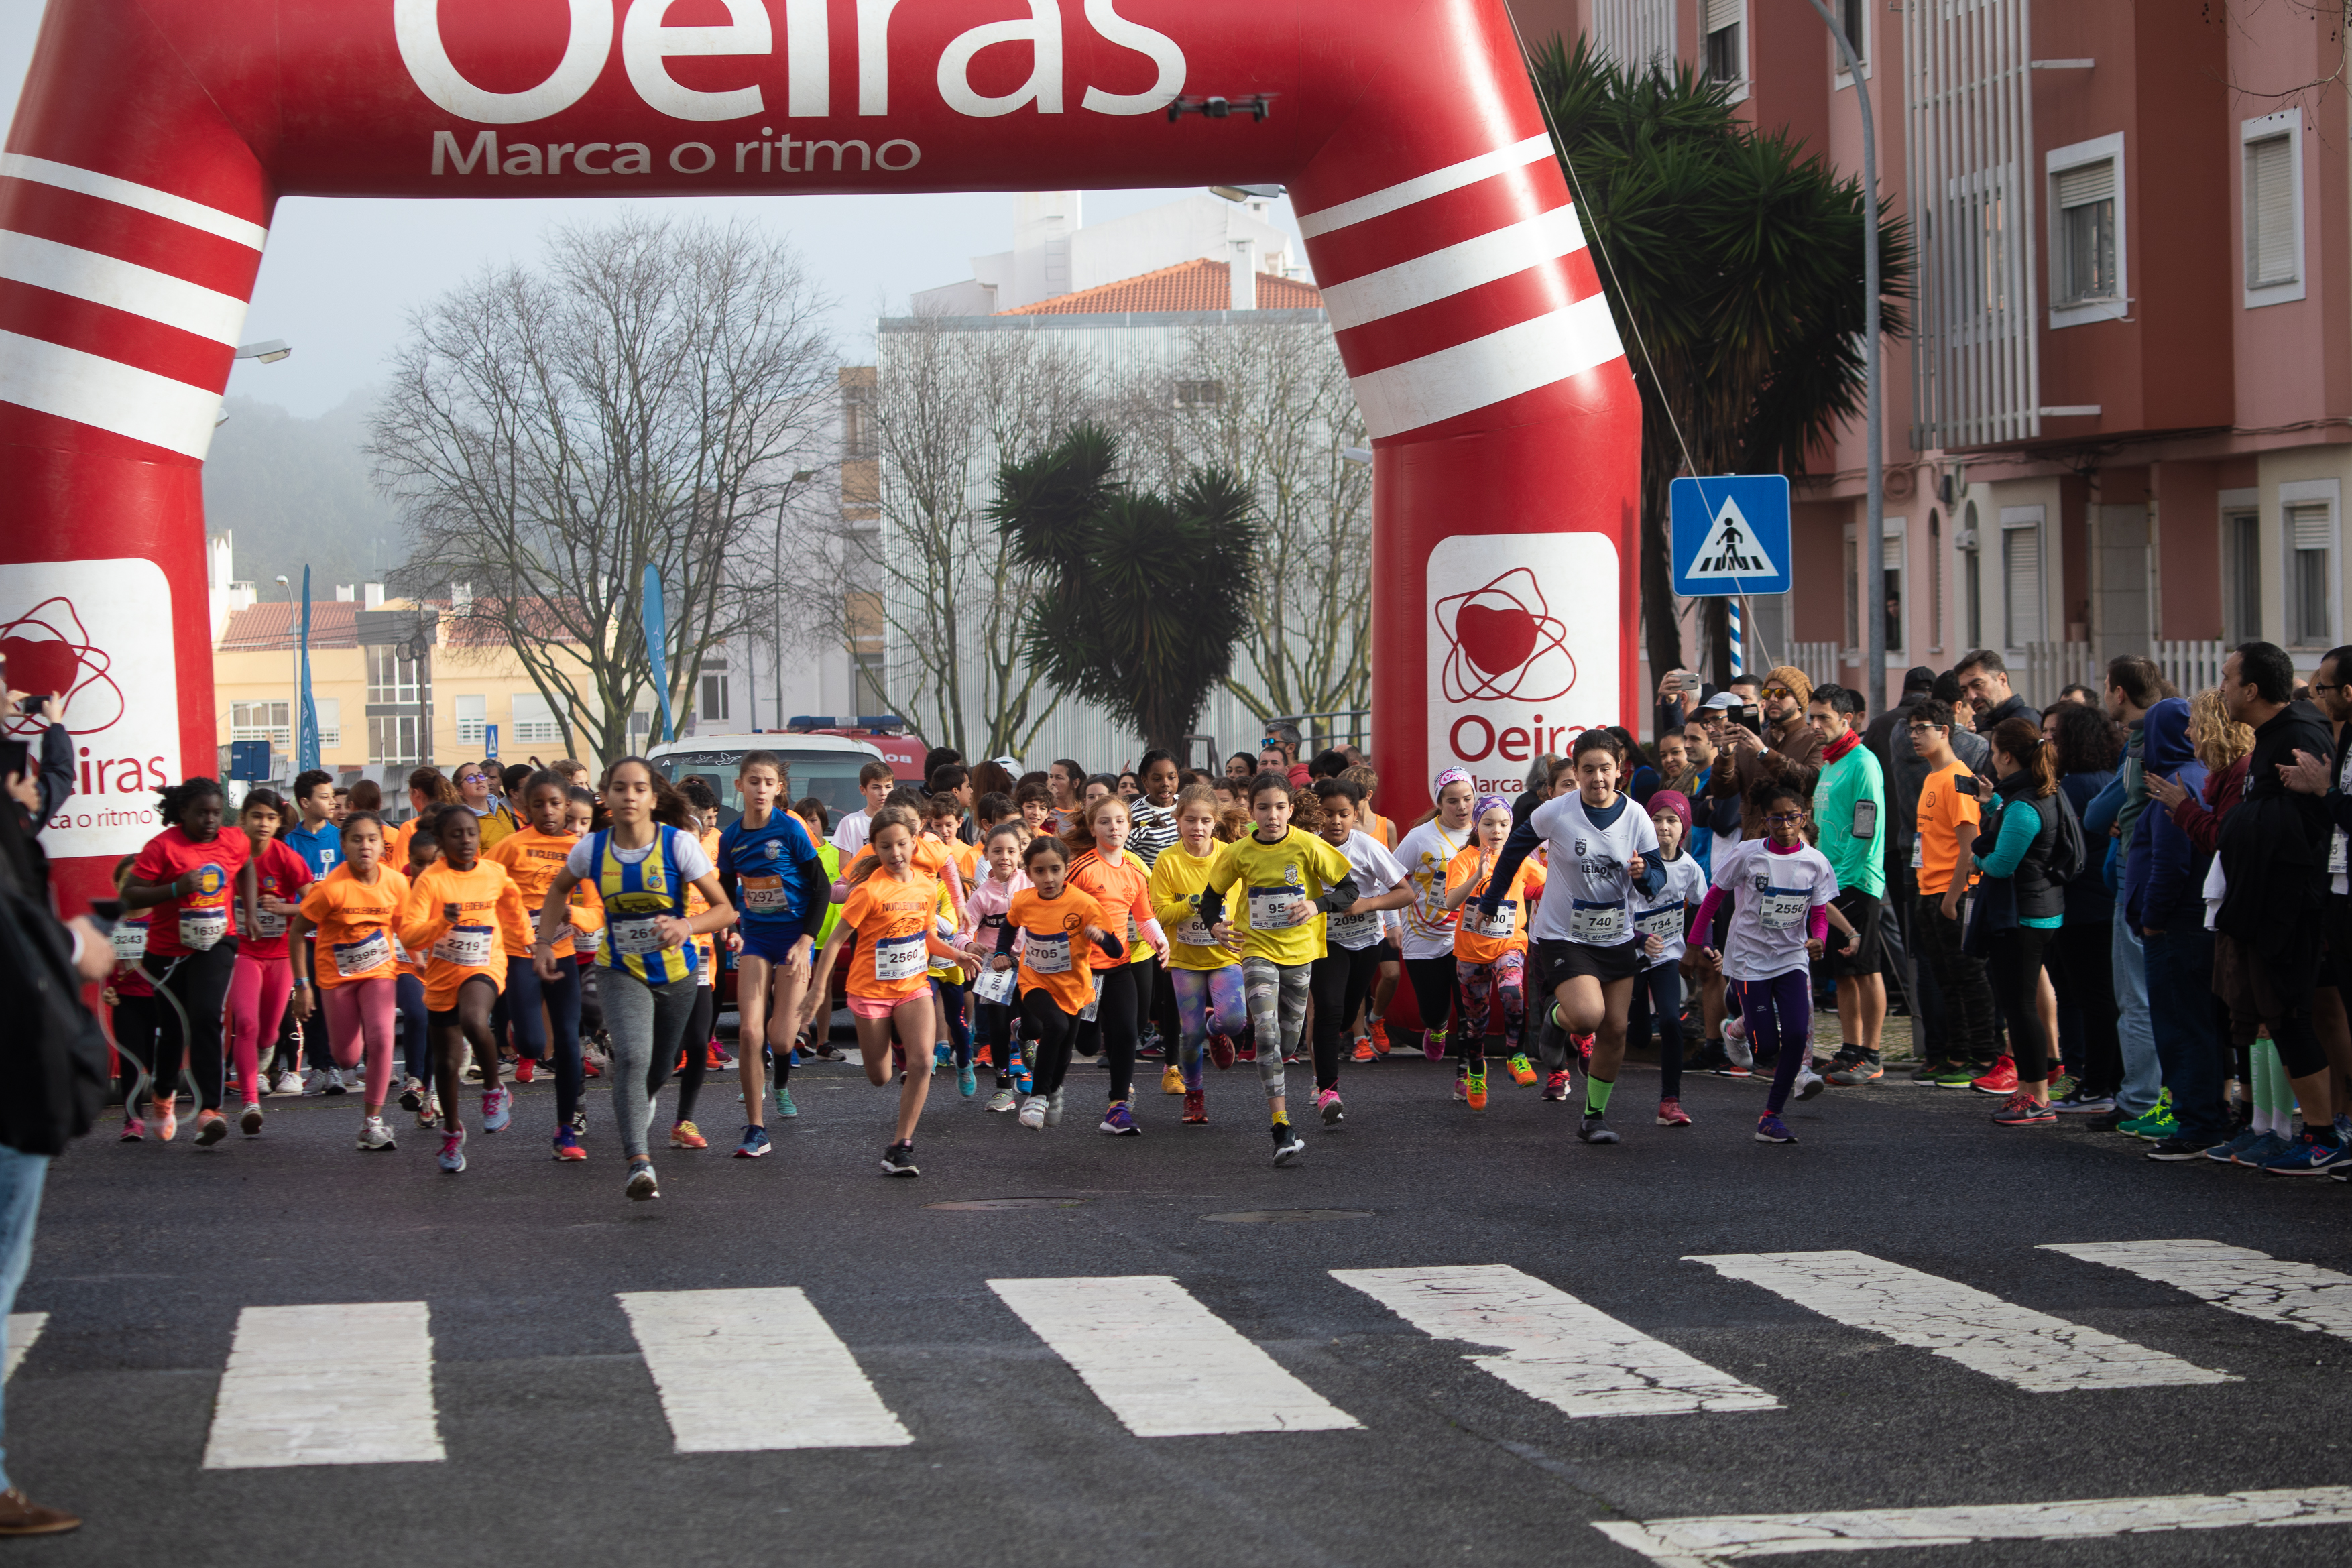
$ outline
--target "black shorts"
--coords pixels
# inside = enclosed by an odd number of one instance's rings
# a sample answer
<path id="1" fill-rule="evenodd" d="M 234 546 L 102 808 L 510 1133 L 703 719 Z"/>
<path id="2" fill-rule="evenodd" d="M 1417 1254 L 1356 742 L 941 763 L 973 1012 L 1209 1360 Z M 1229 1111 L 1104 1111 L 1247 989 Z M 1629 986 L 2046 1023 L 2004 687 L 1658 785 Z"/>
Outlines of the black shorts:
<path id="1" fill-rule="evenodd" d="M 426 1015 L 428 1025 L 435 1029 L 457 1029 L 461 1027 L 461 1017 L 458 1009 L 435 1010 L 428 1009 Z"/>
<path id="2" fill-rule="evenodd" d="M 1643 943 L 1639 939 L 1607 947 L 1564 940 L 1546 939 L 1534 944 L 1541 967 L 1543 989 L 1549 990 L 1577 977 L 1589 976 L 1607 984 L 1636 977 L 1644 961 Z"/>
<path id="3" fill-rule="evenodd" d="M 1853 888 L 1841 892 L 1832 903 L 1858 933 L 1857 948 L 1852 956 L 1843 955 L 1843 936 L 1832 926 L 1826 936 L 1822 971 L 1833 978 L 1862 978 L 1880 972 L 1881 962 L 1878 925 L 1883 904 L 1878 897 Z"/>
<path id="4" fill-rule="evenodd" d="M 1375 956 L 1381 964 L 1401 962 L 1402 956 L 1400 949 L 1392 939 L 1384 937 L 1373 948 Z"/>

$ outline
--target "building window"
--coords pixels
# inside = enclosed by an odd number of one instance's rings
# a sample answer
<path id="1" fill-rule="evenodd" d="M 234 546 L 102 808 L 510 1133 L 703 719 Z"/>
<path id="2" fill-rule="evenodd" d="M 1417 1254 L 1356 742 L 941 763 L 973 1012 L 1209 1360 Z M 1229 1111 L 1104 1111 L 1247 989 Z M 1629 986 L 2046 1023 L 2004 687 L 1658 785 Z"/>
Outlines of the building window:
<path id="1" fill-rule="evenodd" d="M 2002 567 L 2004 578 L 2004 646 L 2016 651 L 2044 641 L 2042 546 L 2042 507 L 2003 508 L 2001 536 Z"/>
<path id="2" fill-rule="evenodd" d="M 2231 643 L 2261 639 L 2263 623 L 2261 586 L 2262 564 L 2260 517 L 2254 510 L 2228 513 L 2223 518 L 2224 568 L 2224 589 L 2229 613 L 2224 633 Z"/>
<path id="3" fill-rule="evenodd" d="M 1866 0 L 1837 0 L 1833 9 L 1840 27 L 1867 75 L 1870 71 L 1869 7 Z M 1841 86 L 1849 83 L 1843 55 L 1832 41 L 1831 46 L 1835 71 Z"/>
<path id="4" fill-rule="evenodd" d="M 231 703 L 230 738 L 233 742 L 264 740 L 281 749 L 290 749 L 293 743 L 289 725 L 290 703 L 287 700 L 256 702 L 235 702 Z"/>
<path id="5" fill-rule="evenodd" d="M 1965 605 L 1965 628 L 1964 645 L 1971 648 L 1983 646 L 1980 538 L 1977 505 L 1971 501 L 1967 506 L 1961 540 Z"/>
<path id="6" fill-rule="evenodd" d="M 701 678 L 701 696 L 699 706 L 699 716 L 703 720 L 713 723 L 724 722 L 730 719 L 728 679 L 724 674 L 705 674 Z"/>
<path id="7" fill-rule="evenodd" d="M 854 385 L 843 389 L 844 456 L 853 460 L 871 459 L 878 455 L 878 434 L 873 403 L 874 391 L 870 386 Z"/>
<path id="8" fill-rule="evenodd" d="M 420 664 L 399 645 L 377 645 L 366 649 L 369 675 L 367 700 L 372 704 L 404 703 L 413 704 L 420 700 Z"/>
<path id="9" fill-rule="evenodd" d="M 415 767 L 420 762 L 421 753 L 418 744 L 418 720 L 413 716 L 370 716 L 369 720 L 369 761 L 372 766 Z"/>
<path id="10" fill-rule="evenodd" d="M 1201 410 L 1216 408 L 1222 403 L 1223 389 L 1221 381 L 1211 379 L 1178 379 L 1173 383 L 1173 404 L 1179 410 Z"/>
<path id="11" fill-rule="evenodd" d="M 1707 80 L 1738 88 L 1743 87 L 1746 80 L 1745 0 L 1704 0 L 1705 64 Z"/>
<path id="12" fill-rule="evenodd" d="M 488 698 L 482 695 L 459 695 L 453 698 L 453 715 L 457 727 L 457 740 L 461 746 L 478 745 L 486 740 Z"/>
<path id="13" fill-rule="evenodd" d="M 2249 308 L 2304 298 L 2301 121 L 2299 110 L 2290 110 L 2242 122 L 2244 250 L 2243 305 Z"/>
<path id="14" fill-rule="evenodd" d="M 2336 643 L 2334 562 L 2336 545 L 2336 486 L 2333 481 L 2291 483 L 2281 486 L 2285 555 L 2284 579 L 2287 642 L 2291 646 L 2326 648 Z"/>
<path id="15" fill-rule="evenodd" d="M 2123 162 L 2122 137 L 2112 135 L 2051 152 L 2046 158 L 2051 194 L 2051 327 L 2057 328 L 2126 315 Z"/>
<path id="16" fill-rule="evenodd" d="M 1943 646 L 1942 638 L 1945 607 L 1942 544 L 1939 512 L 1931 509 L 1928 522 L 1929 571 L 1930 652 L 1940 652 Z"/>
<path id="17" fill-rule="evenodd" d="M 1886 528 L 1883 540 L 1882 610 L 1885 622 L 1884 646 L 1889 653 L 1898 653 L 1907 647 L 1904 611 L 1904 579 L 1906 563 L 1906 519 L 1885 519 Z"/>
<path id="18" fill-rule="evenodd" d="M 1638 76 L 1658 69 L 1672 70 L 1675 57 L 1675 0 L 1596 0 L 1592 15 L 1595 49 L 1621 68 Z"/>
<path id="19" fill-rule="evenodd" d="M 547 698 L 535 693 L 516 693 L 510 700 L 513 743 L 518 746 L 553 746 L 562 744 L 562 729 L 553 708 Z"/>
<path id="20" fill-rule="evenodd" d="M 314 696 L 313 702 L 319 730 L 319 744 L 321 749 L 339 748 L 342 744 L 340 723 L 340 699 L 332 696 L 321 697 Z"/>

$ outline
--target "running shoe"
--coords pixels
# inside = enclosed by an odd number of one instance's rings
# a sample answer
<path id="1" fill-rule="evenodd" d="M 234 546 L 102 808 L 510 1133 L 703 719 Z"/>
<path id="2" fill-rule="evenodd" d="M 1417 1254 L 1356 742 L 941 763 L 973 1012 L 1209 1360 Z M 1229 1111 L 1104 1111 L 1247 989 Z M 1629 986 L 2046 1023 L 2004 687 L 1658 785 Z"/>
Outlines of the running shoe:
<path id="1" fill-rule="evenodd" d="M 1723 1045 L 1725 1055 L 1725 1063 L 1715 1070 L 1717 1076 L 1745 1079 L 1752 1076 L 1756 1060 L 1738 1018 L 1726 1019 Z"/>
<path id="2" fill-rule="evenodd" d="M 2214 1163 L 2228 1165 L 2235 1165 L 2239 1155 L 2252 1148 L 2268 1134 L 2247 1125 L 2228 1142 L 2212 1145 L 2205 1151 L 2205 1158 Z"/>
<path id="3" fill-rule="evenodd" d="M 897 1177 L 916 1177 L 919 1176 L 911 1142 L 895 1143 L 886 1150 L 881 1162 L 883 1175 Z"/>
<path id="4" fill-rule="evenodd" d="M 1582 1116 L 1577 1134 L 1580 1141 L 1594 1145 L 1614 1145 L 1621 1141 L 1620 1134 L 1606 1124 L 1604 1113 L 1588 1110 Z"/>
<path id="5" fill-rule="evenodd" d="M 570 1163 L 584 1162 L 588 1157 L 577 1134 L 567 1125 L 560 1129 L 552 1138 L 552 1158 L 558 1162 Z"/>
<path id="6" fill-rule="evenodd" d="M 1663 1127 L 1687 1126 L 1693 1124 L 1692 1119 L 1681 1107 L 1677 1099 L 1666 1097 L 1660 1102 L 1656 1117 L 1656 1124 Z"/>
<path id="7" fill-rule="evenodd" d="M 1563 1068 L 1548 1073 L 1540 1098 L 1545 1102 L 1564 1102 L 1568 1097 L 1570 1087 L 1570 1073 Z"/>
<path id="8" fill-rule="evenodd" d="M 175 1139 L 177 1127 L 177 1120 L 175 1108 L 176 1095 L 164 1095 L 154 1100 L 152 1103 L 157 1140 L 168 1144 Z"/>
<path id="9" fill-rule="evenodd" d="M 1191 1089 L 1185 1093 L 1181 1120 L 1186 1124 L 1205 1124 L 1208 1120 L 1205 1109 L 1204 1092 L 1199 1089 Z"/>
<path id="10" fill-rule="evenodd" d="M 660 1195 L 657 1177 L 650 1162 L 633 1166 L 625 1186 L 625 1195 L 633 1201 L 646 1201 L 658 1198 Z"/>
<path id="11" fill-rule="evenodd" d="M 404 1111 L 414 1113 L 420 1108 L 422 1102 L 421 1091 L 422 1087 L 421 1081 L 413 1075 L 404 1075 L 404 1085 L 399 1103 Z"/>
<path id="12" fill-rule="evenodd" d="M 2021 1090 L 2011 1093 L 2002 1107 L 1992 1115 L 1991 1119 L 1996 1124 L 2005 1126 L 2025 1126 L 2055 1124 L 2057 1113 L 2048 1104 L 2036 1103 L 2031 1094 Z"/>
<path id="13" fill-rule="evenodd" d="M 1286 1053 L 1281 1059 L 1286 1066 L 1295 1066 L 1303 1064 L 1304 1059 L 1298 1052 L 1294 1051 Z"/>
<path id="14" fill-rule="evenodd" d="M 325 1071 L 322 1093 L 331 1096 L 339 1096 L 348 1093 L 348 1088 L 339 1068 L 330 1066 Z"/>
<path id="15" fill-rule="evenodd" d="M 975 1094 L 978 1087 L 978 1080 L 976 1071 L 973 1065 L 967 1063 L 957 1069 L 959 1092 L 961 1097 L 970 1098 Z"/>
<path id="16" fill-rule="evenodd" d="M 2258 1141 L 2234 1156 L 2231 1163 L 2239 1167 L 2260 1170 L 2267 1160 L 2284 1151 L 2288 1145 L 2289 1139 L 2278 1130 L 2273 1129 L 2262 1134 Z"/>
<path id="17" fill-rule="evenodd" d="M 763 1126 L 746 1125 L 734 1153 L 734 1157 L 746 1159 L 762 1157 L 771 1151 L 772 1145 L 769 1135 Z"/>
<path id="18" fill-rule="evenodd" d="M 536 1075 L 535 1059 L 524 1057 L 518 1060 L 514 1065 L 513 1077 L 516 1083 L 526 1084 L 534 1082 Z"/>
<path id="19" fill-rule="evenodd" d="M 778 1116 L 787 1119 L 795 1118 L 798 1113 L 796 1105 L 785 1084 L 781 1082 L 777 1085 L 775 1096 L 775 1106 Z"/>
<path id="20" fill-rule="evenodd" d="M 670 1146 L 677 1149 L 699 1150 L 708 1148 L 708 1141 L 691 1120 L 682 1120 L 674 1124 L 669 1139 Z"/>
<path id="21" fill-rule="evenodd" d="M 1444 1060 L 1446 1053 L 1448 1042 L 1446 1031 L 1442 1030 L 1429 1030 L 1424 1032 L 1423 1048 L 1425 1058 L 1433 1062 Z"/>
<path id="22" fill-rule="evenodd" d="M 1019 1097 L 1011 1087 L 997 1089 L 986 1103 L 984 1109 L 990 1113 L 1008 1113 L 1016 1111 L 1019 1103 Z"/>
<path id="23" fill-rule="evenodd" d="M 1237 1056 L 1236 1044 L 1230 1035 L 1221 1032 L 1210 1034 L 1207 1041 L 1211 1061 L 1220 1071 L 1231 1068 Z"/>
<path id="24" fill-rule="evenodd" d="M 1140 1128 L 1135 1124 L 1126 1101 L 1111 1103 L 1097 1129 L 1108 1134 L 1122 1136 L 1140 1135 Z"/>
<path id="25" fill-rule="evenodd" d="M 1849 1087 L 1877 1082 L 1884 1076 L 1884 1069 L 1877 1052 L 1863 1051 L 1839 1063 L 1833 1070 L 1826 1074 L 1826 1082 L 1833 1086 Z"/>
<path id="26" fill-rule="evenodd" d="M 1591 1062 L 1595 1045 L 1595 1036 L 1590 1033 L 1571 1037 L 1583 1067 L 1589 1071 Z"/>
<path id="27" fill-rule="evenodd" d="M 1486 1074 L 1482 1071 L 1470 1072 L 1466 1076 L 1466 1103 L 1472 1111 L 1482 1111 L 1486 1108 L 1487 1099 Z"/>
<path id="28" fill-rule="evenodd" d="M 1792 1144 L 1798 1141 L 1795 1134 L 1790 1132 L 1779 1115 L 1768 1113 L 1759 1118 L 1754 1134 L 1754 1140 L 1769 1144 Z"/>
<path id="29" fill-rule="evenodd" d="M 1181 1068 L 1171 1063 L 1163 1069 L 1160 1086 L 1164 1094 L 1180 1095 L 1186 1092 Z"/>
<path id="30" fill-rule="evenodd" d="M 2116 1108 L 2113 1095 L 2084 1091 L 2078 1083 L 2074 1092 L 2063 1097 L 2052 1100 L 2053 1107 L 2059 1114 L 2098 1114 L 2111 1112 Z"/>
<path id="31" fill-rule="evenodd" d="M 1274 1147 L 1273 1163 L 1278 1167 L 1286 1166 L 1306 1152 L 1306 1144 L 1286 1119 L 1274 1124 L 1271 1130 Z"/>
<path id="32" fill-rule="evenodd" d="M 119 1141 L 125 1142 L 143 1141 L 146 1130 L 146 1123 L 142 1119 L 134 1115 L 126 1117 Z"/>
<path id="33" fill-rule="evenodd" d="M 1048 1126 L 1058 1126 L 1063 1119 L 1065 1112 L 1066 1086 L 1053 1092 L 1047 1103 L 1045 1124 Z"/>
<path id="34" fill-rule="evenodd" d="M 1391 1047 L 1386 1031 L 1384 1019 L 1374 1018 L 1368 1021 L 1369 1033 L 1377 1056 L 1385 1058 L 1390 1053 Z"/>
<path id="35" fill-rule="evenodd" d="M 2120 1120 L 2115 1129 L 2128 1135 L 2154 1140 L 2171 1135 L 2178 1129 L 2170 1107 L 2169 1090 L 2161 1090 L 2156 1105 L 2144 1113 Z"/>
<path id="36" fill-rule="evenodd" d="M 1453 1081 L 1451 1098 L 1454 1102 L 1462 1102 L 1466 1100 L 1466 1074 L 1458 1071 Z"/>
<path id="37" fill-rule="evenodd" d="M 1358 1038 L 1354 1042 L 1350 1059 L 1355 1063 L 1368 1063 L 1377 1059 L 1377 1053 L 1373 1040 L 1368 1036 Z"/>
<path id="38" fill-rule="evenodd" d="M 708 1042 L 705 1068 L 710 1071 L 723 1071 L 734 1064 L 733 1059 L 728 1056 L 715 1038 Z"/>
<path id="39" fill-rule="evenodd" d="M 1524 1052 L 1511 1054 L 1507 1060 L 1507 1068 L 1514 1082 L 1522 1086 L 1533 1085 L 1538 1076 Z"/>
<path id="40" fill-rule="evenodd" d="M 587 1134 L 587 1119 L 584 1107 L 577 1107 L 572 1113 L 568 1124 L 570 1130 L 577 1136 L 584 1139 Z"/>
<path id="41" fill-rule="evenodd" d="M 482 1107 L 483 1127 L 486 1134 L 503 1130 L 510 1124 L 512 1113 L 512 1091 L 502 1085 L 484 1092 Z"/>
<path id="42" fill-rule="evenodd" d="M 381 1116 L 366 1117 L 357 1137 L 357 1148 L 363 1152 L 382 1152 L 394 1150 L 396 1146 L 394 1135 Z"/>
<path id="43" fill-rule="evenodd" d="M 2306 1128 L 2281 1152 L 2265 1162 L 2262 1167 L 2265 1174 L 2287 1176 L 2319 1176 L 2341 1166 L 2352 1155 L 2352 1149 L 2342 1143 L 2321 1143 L 2314 1133 Z"/>
<path id="44" fill-rule="evenodd" d="M 1344 1109 L 1340 1096 L 1335 1087 L 1319 1090 L 1315 1101 L 1323 1124 L 1327 1128 L 1339 1126 L 1344 1121 Z"/>
<path id="45" fill-rule="evenodd" d="M 1236 1042 L 1234 1054 L 1237 1061 L 1255 1063 L 1258 1057 L 1258 1048 L 1253 1036 Z"/>
<path id="46" fill-rule="evenodd" d="M 305 1088 L 301 1076 L 290 1068 L 278 1074 L 269 1089 L 269 1097 L 299 1097 L 304 1093 Z"/>
<path id="47" fill-rule="evenodd" d="M 2013 1057 L 2004 1054 L 1997 1057 L 1989 1071 L 1970 1081 L 1969 1087 L 1982 1093 L 2005 1097 L 2016 1094 L 2020 1082 Z"/>
<path id="48" fill-rule="evenodd" d="M 1922 1058 L 1909 1075 L 1910 1082 L 1925 1085 L 1932 1085 L 1952 1065 L 1948 1060 L 1938 1057 Z"/>
<path id="49" fill-rule="evenodd" d="M 196 1146 L 206 1147 L 217 1144 L 227 1136 L 228 1125 L 226 1118 L 218 1111 L 204 1110 L 199 1113 L 195 1140 Z"/>
<path id="50" fill-rule="evenodd" d="M 1826 1086 L 1827 1081 L 1823 1075 L 1816 1071 L 1809 1064 L 1800 1068 L 1794 1089 L 1796 1098 L 1801 1101 L 1808 1101 L 1819 1095 Z"/>
<path id="51" fill-rule="evenodd" d="M 1712 1069 L 1713 1075 L 1734 1079 L 1750 1079 L 1753 1075 L 1751 1065 L 1733 1060 L 1727 1051 L 1726 1057 Z"/>
<path id="52" fill-rule="evenodd" d="M 440 1169 L 448 1174 L 460 1174 L 467 1167 L 463 1147 L 467 1135 L 463 1128 L 453 1132 L 444 1132 L 437 1161 Z"/>
<path id="53" fill-rule="evenodd" d="M 2182 1137 L 2176 1135 L 2158 1141 L 2145 1155 L 2150 1160 L 2169 1163 L 2181 1163 L 2201 1160 L 2211 1146 L 2200 1139 Z"/>
<path id="54" fill-rule="evenodd" d="M 935 1043 L 933 1056 L 933 1067 L 948 1065 L 950 1061 L 952 1053 L 949 1041 L 942 1040 Z"/>
<path id="55" fill-rule="evenodd" d="M 440 1121 L 441 1115 L 436 1094 L 428 1091 L 423 1098 L 417 1113 L 418 1125 L 430 1129 Z"/>
<path id="56" fill-rule="evenodd" d="M 1048 1097 L 1042 1095 L 1032 1095 L 1022 1105 L 1016 1118 L 1022 1126 L 1034 1130 L 1044 1127 L 1049 1103 Z"/>
<path id="57" fill-rule="evenodd" d="M 1979 1077 L 1989 1076 L 1989 1068 L 1983 1064 L 1956 1062 L 1948 1064 L 1946 1070 L 1933 1080 L 1937 1088 L 1966 1089 L 1971 1086 Z"/>
<path id="58" fill-rule="evenodd" d="M 259 1102 L 248 1102 L 244 1105 L 239 1120 L 240 1130 L 247 1136 L 257 1136 L 262 1132 L 265 1120 Z"/>

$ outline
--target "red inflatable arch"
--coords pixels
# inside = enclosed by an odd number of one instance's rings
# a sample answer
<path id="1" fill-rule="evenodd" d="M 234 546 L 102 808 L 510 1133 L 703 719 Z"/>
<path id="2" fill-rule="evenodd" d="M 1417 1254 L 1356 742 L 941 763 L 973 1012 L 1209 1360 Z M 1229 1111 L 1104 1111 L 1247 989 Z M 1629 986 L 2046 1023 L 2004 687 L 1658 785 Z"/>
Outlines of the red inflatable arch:
<path id="1" fill-rule="evenodd" d="M 1638 400 L 1500 0 L 51 0 L 0 171 L 1 632 L 19 684 L 66 690 L 84 776 L 49 844 L 79 894 L 153 831 L 152 788 L 214 766 L 215 733 L 199 475 L 277 200 L 287 194 L 386 197 L 950 191 L 1276 183 L 1288 186 L 1375 448 L 1374 735 L 1391 815 L 1419 810 L 1433 769 L 1458 764 L 1506 791 L 1571 731 L 1633 712 Z M 1231 115 L 1165 114 L 1177 96 L 1228 99 Z"/>

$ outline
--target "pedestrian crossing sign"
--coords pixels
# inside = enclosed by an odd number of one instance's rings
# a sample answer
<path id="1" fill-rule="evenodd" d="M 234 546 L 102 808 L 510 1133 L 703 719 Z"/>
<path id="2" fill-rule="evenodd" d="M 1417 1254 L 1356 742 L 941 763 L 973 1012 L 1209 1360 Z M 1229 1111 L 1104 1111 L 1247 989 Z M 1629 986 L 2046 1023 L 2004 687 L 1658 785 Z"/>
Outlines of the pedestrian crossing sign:
<path id="1" fill-rule="evenodd" d="M 1673 591 L 1687 597 L 1786 592 L 1790 587 L 1790 504 L 1788 480 L 1782 475 L 1685 477 L 1675 478 L 1670 488 Z"/>

